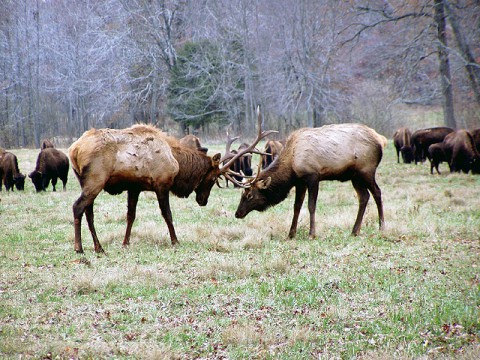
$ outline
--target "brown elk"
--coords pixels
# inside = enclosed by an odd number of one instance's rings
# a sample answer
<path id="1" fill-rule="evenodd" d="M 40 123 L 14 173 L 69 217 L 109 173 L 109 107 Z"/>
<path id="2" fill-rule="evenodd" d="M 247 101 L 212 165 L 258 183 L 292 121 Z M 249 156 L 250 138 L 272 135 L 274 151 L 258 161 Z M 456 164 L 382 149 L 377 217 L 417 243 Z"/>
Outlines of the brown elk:
<path id="1" fill-rule="evenodd" d="M 81 222 L 84 212 L 92 236 L 95 252 L 104 252 L 95 231 L 93 209 L 94 200 L 102 190 L 114 195 L 127 191 L 127 226 L 123 243 L 126 247 L 129 243 L 132 226 L 136 216 L 136 208 L 140 191 L 155 191 L 162 215 L 167 225 L 172 245 L 178 243 L 169 202 L 169 191 L 179 197 L 187 197 L 195 190 L 196 200 L 201 207 L 206 205 L 212 188 L 219 176 L 230 177 L 229 168 L 235 157 L 226 162 L 224 166 L 220 167 L 220 154 L 210 157 L 199 151 L 181 145 L 177 139 L 168 136 L 155 127 L 147 125 L 136 125 L 130 128 L 121 130 L 105 129 L 92 129 L 85 132 L 69 149 L 69 153 L 73 168 L 82 188 L 82 193 L 73 205 L 75 237 L 74 248 L 76 252 L 83 253 L 81 238 Z M 259 130 L 258 138 L 254 144 L 271 132 Z M 244 152 L 251 151 L 252 147 Z"/>
<path id="2" fill-rule="evenodd" d="M 290 238 L 294 237 L 296 233 L 299 214 L 308 189 L 308 207 L 310 215 L 310 237 L 314 238 L 316 234 L 315 227 L 315 214 L 318 191 L 320 181 L 327 180 L 351 181 L 358 195 L 359 207 L 352 233 L 358 235 L 369 198 L 371 192 L 376 203 L 378 212 L 380 230 L 384 225 L 384 218 L 381 191 L 376 182 L 375 177 L 376 170 L 382 158 L 383 149 L 386 144 L 386 138 L 365 125 L 355 124 L 340 124 L 336 125 L 327 125 L 320 128 L 305 128 L 297 130 L 290 135 L 282 152 L 268 168 L 258 173 L 255 179 L 244 185 L 245 189 L 241 197 L 235 216 L 243 219 L 251 210 L 264 211 L 269 207 L 277 204 L 284 200 L 292 187 L 296 188 L 293 218 L 289 233 Z"/>

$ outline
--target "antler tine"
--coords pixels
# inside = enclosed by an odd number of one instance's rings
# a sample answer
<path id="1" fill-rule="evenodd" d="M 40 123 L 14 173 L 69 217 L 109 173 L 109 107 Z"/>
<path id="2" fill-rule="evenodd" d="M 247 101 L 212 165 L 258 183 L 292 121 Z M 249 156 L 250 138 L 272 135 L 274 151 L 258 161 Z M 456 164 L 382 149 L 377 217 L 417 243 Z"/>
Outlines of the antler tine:
<path id="1" fill-rule="evenodd" d="M 250 187 L 250 184 L 248 183 L 244 183 L 239 181 L 232 176 L 231 177 L 229 172 L 227 172 L 223 174 L 225 177 L 233 183 L 242 188 L 246 188 Z"/>
<path id="2" fill-rule="evenodd" d="M 239 136 L 234 137 L 230 137 L 230 133 L 229 132 L 231 125 L 231 123 L 227 128 L 226 132 L 227 136 L 227 140 L 225 153 L 223 157 L 220 159 L 220 163 L 221 163 L 226 160 L 232 156 L 231 149 L 231 144 L 235 141 L 239 139 Z"/>
<path id="3" fill-rule="evenodd" d="M 223 165 L 220 170 L 224 172 L 233 164 L 235 160 L 239 158 L 245 154 L 254 152 L 255 148 L 259 141 L 269 135 L 274 133 L 278 133 L 278 131 L 272 130 L 262 131 L 262 119 L 260 111 L 259 106 L 257 106 L 257 121 L 258 131 L 256 140 L 246 148 L 240 151 L 228 160 L 228 162 Z M 224 157 L 228 155 L 225 153 Z"/>
<path id="4" fill-rule="evenodd" d="M 262 161 L 259 161 L 257 169 L 257 172 L 253 180 L 250 180 L 249 184 L 256 182 L 258 178 L 261 171 Z"/>

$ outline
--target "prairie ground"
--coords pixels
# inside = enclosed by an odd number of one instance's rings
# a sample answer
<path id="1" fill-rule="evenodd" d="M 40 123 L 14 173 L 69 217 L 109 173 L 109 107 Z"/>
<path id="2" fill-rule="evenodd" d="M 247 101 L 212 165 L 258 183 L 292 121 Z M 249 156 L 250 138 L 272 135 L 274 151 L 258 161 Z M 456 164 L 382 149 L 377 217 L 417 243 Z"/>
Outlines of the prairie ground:
<path id="1" fill-rule="evenodd" d="M 233 217 L 242 190 L 231 188 L 213 188 L 207 207 L 199 207 L 192 196 L 186 199 L 171 198 L 173 217 L 180 245 L 173 248 L 154 194 L 141 193 L 129 248 L 123 250 L 122 243 L 126 222 L 126 193 L 114 197 L 103 192 L 95 202 L 95 222 L 98 235 L 107 255 L 95 255 L 86 222 L 82 223 L 84 255 L 74 253 L 72 204 L 80 195 L 80 187 L 71 170 L 66 190 L 36 193 L 29 178 L 24 192 L 0 192 L 0 357 L 15 359 L 97 359 L 106 358 L 139 359 L 300 359 L 309 358 L 342 359 L 475 359 L 480 357 L 480 176 L 449 173 L 446 164 L 441 165 L 442 175 L 429 175 L 429 164 L 410 165 L 398 164 L 390 141 L 378 170 L 377 179 L 383 195 L 386 229 L 379 233 L 377 212 L 373 200 L 369 202 L 360 235 L 350 236 L 357 210 L 357 199 L 351 183 L 321 182 L 317 210 L 317 240 L 308 239 L 308 213 L 305 203 L 300 216 L 299 231 L 295 239 L 287 239 L 293 208 L 294 189 L 284 202 L 262 213 L 250 213 L 243 221 Z M 34 168 L 38 150 L 12 150 L 18 157 L 21 171 L 27 174 Z"/>

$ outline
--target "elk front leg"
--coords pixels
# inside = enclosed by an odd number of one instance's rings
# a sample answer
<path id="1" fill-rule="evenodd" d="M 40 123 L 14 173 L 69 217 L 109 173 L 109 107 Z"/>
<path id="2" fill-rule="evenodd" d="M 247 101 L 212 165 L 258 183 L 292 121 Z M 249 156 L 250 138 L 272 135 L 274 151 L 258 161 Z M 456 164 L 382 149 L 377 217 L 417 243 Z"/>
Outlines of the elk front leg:
<path id="1" fill-rule="evenodd" d="M 296 186 L 295 194 L 294 213 L 291 226 L 288 237 L 292 239 L 295 235 L 297 230 L 298 219 L 301 208 L 305 197 L 306 191 L 306 185 L 302 184 Z"/>
<path id="2" fill-rule="evenodd" d="M 123 243 L 123 247 L 125 247 L 129 245 L 130 236 L 133 223 L 136 217 L 136 209 L 140 192 L 139 191 L 129 190 L 128 193 L 128 199 L 127 222 L 127 226 L 125 235 Z"/>

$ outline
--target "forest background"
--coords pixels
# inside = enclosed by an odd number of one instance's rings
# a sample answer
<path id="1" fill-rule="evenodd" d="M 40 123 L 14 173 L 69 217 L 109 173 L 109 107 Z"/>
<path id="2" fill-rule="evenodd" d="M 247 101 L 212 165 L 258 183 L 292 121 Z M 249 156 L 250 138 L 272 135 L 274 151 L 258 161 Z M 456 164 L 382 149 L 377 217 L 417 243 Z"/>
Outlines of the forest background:
<path id="1" fill-rule="evenodd" d="M 295 128 L 341 122 L 358 122 L 368 124 L 389 137 L 399 126 L 408 126 L 414 130 L 422 125 L 447 125 L 452 127 L 472 129 L 480 126 L 480 0 L 474 0 L 351 0 L 347 1 L 327 0 L 104 0 L 2 0 L 0 6 L 0 145 L 6 148 L 39 147 L 42 138 L 51 138 L 62 148 L 91 127 L 123 128 L 138 122 L 152 123 L 176 136 L 191 132 L 210 139 L 223 139 L 228 125 L 236 135 L 252 136 L 255 126 L 254 108 L 261 103 L 268 128 L 279 130 L 279 137 L 283 137 Z"/>

